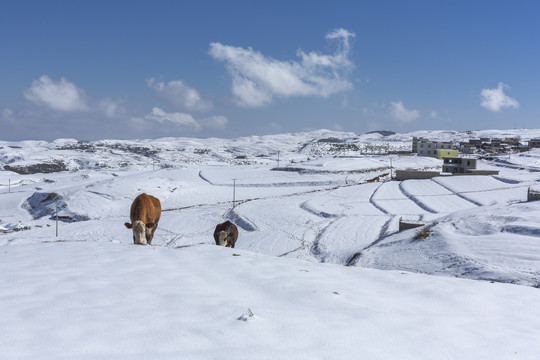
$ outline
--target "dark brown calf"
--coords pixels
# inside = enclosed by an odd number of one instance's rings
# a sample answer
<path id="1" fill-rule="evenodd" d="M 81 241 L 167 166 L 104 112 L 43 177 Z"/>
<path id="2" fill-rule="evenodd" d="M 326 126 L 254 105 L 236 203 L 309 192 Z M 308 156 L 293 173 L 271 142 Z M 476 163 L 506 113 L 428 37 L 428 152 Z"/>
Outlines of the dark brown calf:
<path id="1" fill-rule="evenodd" d="M 133 230 L 133 238 L 134 244 L 139 244 L 141 245 L 146 244 L 150 245 L 158 225 L 161 213 L 161 205 L 158 199 L 150 195 L 144 193 L 137 196 L 131 205 L 130 214 L 131 223 L 125 223 L 126 228 Z"/>
<path id="2" fill-rule="evenodd" d="M 214 234 L 214 238 L 217 245 L 234 248 L 236 242 L 238 237 L 238 232 L 237 228 L 234 224 L 229 221 L 225 222 L 217 225 Z"/>

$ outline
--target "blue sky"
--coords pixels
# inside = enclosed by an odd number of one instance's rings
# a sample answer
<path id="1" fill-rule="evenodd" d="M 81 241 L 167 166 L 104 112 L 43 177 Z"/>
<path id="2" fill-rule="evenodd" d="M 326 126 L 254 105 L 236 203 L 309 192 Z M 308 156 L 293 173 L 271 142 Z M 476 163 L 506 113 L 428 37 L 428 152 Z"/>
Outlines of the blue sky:
<path id="1" fill-rule="evenodd" d="M 168 137 L 229 137 L 303 131 L 323 128 L 361 133 L 374 130 L 391 130 L 402 132 L 425 129 L 471 130 L 475 129 L 538 128 L 540 124 L 540 2 L 534 1 L 200 1 L 20 1 L 0 2 L 0 140 L 75 138 L 82 140 Z"/>

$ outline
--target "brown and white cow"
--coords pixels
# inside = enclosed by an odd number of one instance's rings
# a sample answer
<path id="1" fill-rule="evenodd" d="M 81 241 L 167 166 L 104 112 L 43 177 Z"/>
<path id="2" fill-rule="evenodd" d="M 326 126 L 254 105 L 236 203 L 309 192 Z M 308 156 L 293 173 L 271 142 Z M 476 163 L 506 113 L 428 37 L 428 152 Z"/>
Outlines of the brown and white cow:
<path id="1" fill-rule="evenodd" d="M 150 245 L 158 225 L 161 213 L 161 205 L 158 199 L 150 195 L 144 193 L 137 196 L 131 205 L 130 214 L 131 223 L 125 223 L 126 228 L 133 230 L 133 238 L 134 244 L 142 245 L 146 244 Z"/>
<path id="2" fill-rule="evenodd" d="M 214 238 L 217 245 L 234 248 L 236 242 L 238 237 L 238 229 L 234 224 L 227 220 L 226 222 L 217 225 L 214 234 Z"/>

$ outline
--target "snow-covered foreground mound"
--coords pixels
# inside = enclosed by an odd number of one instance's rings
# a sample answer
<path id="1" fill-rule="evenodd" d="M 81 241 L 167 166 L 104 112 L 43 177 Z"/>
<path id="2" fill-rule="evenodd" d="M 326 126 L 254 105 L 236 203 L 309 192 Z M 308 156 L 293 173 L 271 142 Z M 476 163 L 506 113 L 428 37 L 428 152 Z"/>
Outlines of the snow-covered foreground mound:
<path id="1" fill-rule="evenodd" d="M 540 290 L 530 287 L 432 276 L 395 271 L 382 271 L 272 257 L 239 250 L 206 245 L 180 248 L 155 247 L 101 242 L 50 242 L 46 243 L 1 247 L 0 256 L 0 359 L 337 359 L 538 359 L 540 322 L 537 312 Z"/>

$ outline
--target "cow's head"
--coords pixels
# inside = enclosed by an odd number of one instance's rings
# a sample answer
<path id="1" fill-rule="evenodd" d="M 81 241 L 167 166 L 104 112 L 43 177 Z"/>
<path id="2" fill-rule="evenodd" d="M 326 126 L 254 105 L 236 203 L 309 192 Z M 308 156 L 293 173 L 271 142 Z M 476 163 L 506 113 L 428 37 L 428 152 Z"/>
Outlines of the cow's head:
<path id="1" fill-rule="evenodd" d="M 134 244 L 143 245 L 147 244 L 147 232 L 151 230 L 154 226 L 154 223 L 149 223 L 145 224 L 142 220 L 138 220 L 132 223 L 125 223 L 125 225 L 128 229 L 132 229 L 133 233 L 133 238 Z"/>
<path id="2" fill-rule="evenodd" d="M 217 245 L 221 246 L 230 247 L 231 247 L 232 244 L 230 244 L 230 238 L 227 236 L 229 235 L 228 232 L 224 231 L 220 231 L 218 234 L 218 241 Z"/>

